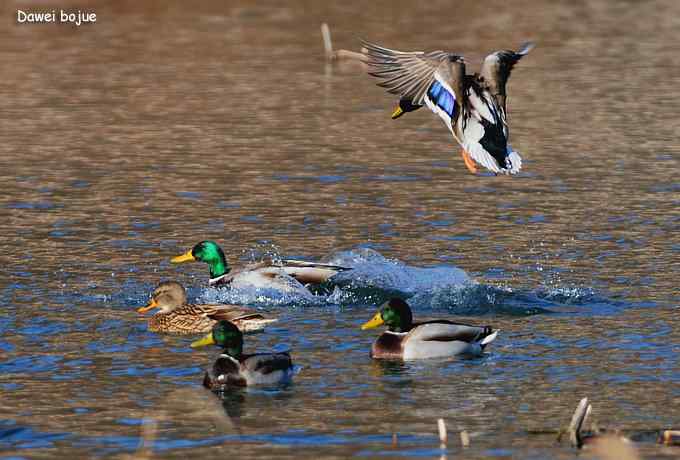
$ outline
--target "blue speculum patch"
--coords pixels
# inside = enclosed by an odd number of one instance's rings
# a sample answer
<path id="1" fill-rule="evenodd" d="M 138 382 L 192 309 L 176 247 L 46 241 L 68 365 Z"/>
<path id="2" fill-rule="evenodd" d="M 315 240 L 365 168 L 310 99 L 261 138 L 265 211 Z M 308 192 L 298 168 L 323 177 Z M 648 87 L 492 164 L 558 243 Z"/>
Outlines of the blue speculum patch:
<path id="1" fill-rule="evenodd" d="M 452 118 L 454 118 L 455 110 L 455 97 L 442 85 L 436 80 L 430 87 L 427 94 L 431 101 L 440 108 Z"/>

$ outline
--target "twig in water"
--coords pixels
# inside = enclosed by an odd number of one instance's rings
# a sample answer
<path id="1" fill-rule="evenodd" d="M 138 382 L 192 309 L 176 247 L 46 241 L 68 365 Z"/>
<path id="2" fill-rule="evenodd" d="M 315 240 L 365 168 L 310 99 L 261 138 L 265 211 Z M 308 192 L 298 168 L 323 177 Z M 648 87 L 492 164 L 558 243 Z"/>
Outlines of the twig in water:
<path id="1" fill-rule="evenodd" d="M 440 449 L 446 449 L 447 447 L 447 431 L 445 423 L 443 418 L 439 418 L 437 421 L 440 443 Z"/>
<path id="2" fill-rule="evenodd" d="M 324 47 L 325 56 L 328 61 L 339 60 L 354 60 L 362 62 L 360 63 L 365 63 L 367 57 L 362 53 L 342 49 L 335 51 L 333 49 L 330 29 L 327 23 L 322 23 L 321 30 Z"/>
<path id="3" fill-rule="evenodd" d="M 325 53 L 327 60 L 333 60 L 333 53 L 331 37 L 329 26 L 325 23 L 322 23 L 321 27 L 321 31 L 323 40 Z"/>
<path id="4" fill-rule="evenodd" d="M 568 430 L 572 446 L 576 447 L 580 449 L 583 445 L 583 441 L 581 437 L 581 431 L 585 421 L 591 410 L 591 406 L 588 402 L 588 398 L 586 397 L 581 399 L 571 419 Z"/>
<path id="5" fill-rule="evenodd" d="M 470 438 L 468 433 L 466 433 L 468 432 L 464 430 L 460 432 L 460 436 L 462 447 L 466 448 L 470 446 Z"/>

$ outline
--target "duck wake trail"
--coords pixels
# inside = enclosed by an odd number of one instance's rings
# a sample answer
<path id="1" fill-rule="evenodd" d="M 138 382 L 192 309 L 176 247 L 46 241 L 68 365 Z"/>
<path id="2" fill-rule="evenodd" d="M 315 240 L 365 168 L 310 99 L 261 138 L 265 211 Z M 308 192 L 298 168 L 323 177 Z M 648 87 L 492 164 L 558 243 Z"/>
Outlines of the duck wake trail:
<path id="1" fill-rule="evenodd" d="M 351 307 L 375 306 L 393 297 L 405 298 L 416 311 L 445 311 L 451 314 L 468 315 L 504 315 L 517 316 L 552 313 L 614 314 L 626 304 L 601 295 L 588 288 L 559 286 L 543 287 L 527 290 L 517 290 L 507 286 L 501 287 L 478 282 L 460 268 L 448 265 L 429 267 L 420 267 L 409 265 L 400 260 L 386 257 L 373 249 L 361 248 L 333 253 L 321 261 L 353 269 L 336 274 L 332 281 L 319 286 L 309 286 L 311 292 L 300 290 L 284 292 L 266 288 L 245 287 L 229 290 L 207 288 L 199 290 L 198 301 L 209 303 L 233 303 L 265 308 L 269 306 L 306 307 L 340 306 Z"/>

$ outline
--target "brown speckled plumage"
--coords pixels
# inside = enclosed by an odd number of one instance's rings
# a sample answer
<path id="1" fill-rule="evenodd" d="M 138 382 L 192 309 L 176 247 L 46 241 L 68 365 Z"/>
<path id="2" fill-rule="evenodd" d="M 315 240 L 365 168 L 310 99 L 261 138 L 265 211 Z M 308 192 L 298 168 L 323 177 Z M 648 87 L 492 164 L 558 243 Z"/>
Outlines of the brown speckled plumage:
<path id="1" fill-rule="evenodd" d="M 202 305 L 188 304 L 186 300 L 186 292 L 180 284 L 175 282 L 163 282 L 154 290 L 150 304 L 137 311 L 144 312 L 157 307 L 159 311 L 148 320 L 149 331 L 182 334 L 193 334 L 209 332 L 218 320 L 226 320 L 235 324 L 241 331 L 246 332 L 261 330 L 269 323 L 277 320 L 265 318 L 262 314 L 249 308 L 233 305 Z"/>
<path id="2" fill-rule="evenodd" d="M 231 305 L 198 305 L 188 304 L 166 313 L 159 312 L 152 316 L 148 322 L 149 330 L 155 332 L 167 332 L 183 334 L 208 333 L 219 319 L 223 319 L 233 322 L 243 333 L 263 329 L 267 323 L 277 321 L 273 319 L 268 319 L 259 313 L 243 307 Z"/>

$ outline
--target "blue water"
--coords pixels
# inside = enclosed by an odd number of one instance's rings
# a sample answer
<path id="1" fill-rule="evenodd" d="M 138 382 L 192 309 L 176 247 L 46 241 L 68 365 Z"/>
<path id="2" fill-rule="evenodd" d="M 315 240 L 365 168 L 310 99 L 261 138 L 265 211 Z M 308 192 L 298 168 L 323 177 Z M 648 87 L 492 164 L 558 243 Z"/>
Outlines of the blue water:
<path id="1" fill-rule="evenodd" d="M 596 424 L 632 435 L 643 458 L 673 458 L 678 452 L 653 444 L 658 429 L 680 426 L 676 409 L 680 394 L 679 253 L 677 111 L 674 105 L 678 4 L 598 1 L 584 5 L 537 2 L 527 5 L 431 2 L 363 3 L 292 2 L 262 5 L 237 0 L 151 8 L 142 4 L 96 4 L 99 23 L 76 29 L 58 25 L 12 25 L 0 29 L 0 55 L 4 60 L 0 89 L 6 114 L 0 134 L 0 227 L 0 454 L 8 458 L 118 458 L 134 452 L 164 458 L 209 457 L 268 458 L 580 458 L 588 456 L 554 440 L 582 397 L 589 396 Z M 336 47 L 358 48 L 357 35 L 402 49 L 450 49 L 466 54 L 473 72 L 484 53 L 532 39 L 538 47 L 515 68 L 508 87 L 508 112 L 513 146 L 524 155 L 524 171 L 515 177 L 468 174 L 449 132 L 425 109 L 391 121 L 393 99 L 351 62 L 324 63 L 318 29 L 322 21 L 330 22 Z M 245 351 L 290 350 L 298 372 L 289 386 L 230 391 L 217 397 L 201 388 L 203 374 L 220 350 L 189 348 L 194 337 L 152 334 L 137 311 L 162 280 L 177 280 L 187 287 L 191 302 L 224 302 L 248 305 L 280 319 L 264 332 L 246 336 Z M 367 356 L 377 332 L 359 329 L 392 296 L 408 299 L 416 319 L 445 318 L 500 328 L 499 336 L 479 358 L 381 363 Z M 233 267 L 271 257 L 322 261 L 352 267 L 324 286 L 286 291 L 248 287 L 225 291 L 207 287 L 208 268 L 200 263 L 173 265 L 169 259 L 205 239 L 218 240 Z M 449 448 L 439 449 L 437 418 L 447 421 Z M 470 448 L 460 447 L 461 430 L 470 434 Z"/>

